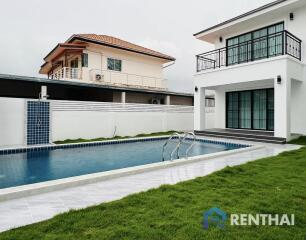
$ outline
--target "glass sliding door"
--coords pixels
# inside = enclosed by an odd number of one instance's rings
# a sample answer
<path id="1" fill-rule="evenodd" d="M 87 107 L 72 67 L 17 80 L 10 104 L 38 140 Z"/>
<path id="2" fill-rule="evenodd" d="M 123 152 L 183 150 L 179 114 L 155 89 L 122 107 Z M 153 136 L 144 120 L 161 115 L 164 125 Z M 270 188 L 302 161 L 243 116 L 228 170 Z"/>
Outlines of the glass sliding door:
<path id="1" fill-rule="evenodd" d="M 267 115 L 268 121 L 267 120 L 268 127 L 267 125 L 267 130 L 272 131 L 274 130 L 274 89 L 268 89 L 267 92 Z"/>
<path id="2" fill-rule="evenodd" d="M 232 93 L 227 93 L 226 98 L 227 98 L 226 103 L 227 101 L 226 107 L 227 105 L 227 122 L 226 124 L 228 128 L 237 128 L 239 127 L 238 123 L 239 115 L 239 93 L 237 92 L 230 92 Z"/>
<path id="3" fill-rule="evenodd" d="M 239 54 L 238 59 L 238 63 L 242 63 L 247 62 L 251 60 L 251 54 L 252 46 L 251 42 L 252 36 L 250 32 L 249 34 L 245 34 L 239 37 L 239 45 L 238 52 Z"/>
<path id="4" fill-rule="evenodd" d="M 255 129 L 262 130 L 266 130 L 267 128 L 267 91 L 265 90 L 255 90 L 253 93 L 253 128 Z"/>
<path id="5" fill-rule="evenodd" d="M 240 92 L 239 103 L 239 128 L 246 129 L 251 129 L 252 125 L 251 124 L 252 119 L 251 118 L 252 113 L 251 100 L 251 96 L 252 92 L 250 91 L 246 91 L 244 92 Z"/>
<path id="6" fill-rule="evenodd" d="M 283 54 L 283 45 L 284 23 L 283 22 L 269 26 L 247 33 L 227 39 L 226 45 L 227 49 L 226 53 L 227 57 L 227 66 L 266 58 Z"/>
<path id="7" fill-rule="evenodd" d="M 253 35 L 254 39 L 253 54 L 253 59 L 256 60 L 260 59 L 267 58 L 268 54 L 268 43 L 267 30 L 266 28 L 254 32 Z"/>
<path id="8" fill-rule="evenodd" d="M 228 45 L 227 52 L 227 65 L 233 65 L 238 63 L 238 48 L 239 38 L 237 37 L 235 38 L 233 38 L 227 41 L 227 47 Z"/>
<path id="9" fill-rule="evenodd" d="M 235 92 L 226 92 L 226 127 L 229 128 L 248 129 L 261 130 L 265 130 L 274 131 L 274 89 L 261 89 L 259 90 L 254 90 Z"/>

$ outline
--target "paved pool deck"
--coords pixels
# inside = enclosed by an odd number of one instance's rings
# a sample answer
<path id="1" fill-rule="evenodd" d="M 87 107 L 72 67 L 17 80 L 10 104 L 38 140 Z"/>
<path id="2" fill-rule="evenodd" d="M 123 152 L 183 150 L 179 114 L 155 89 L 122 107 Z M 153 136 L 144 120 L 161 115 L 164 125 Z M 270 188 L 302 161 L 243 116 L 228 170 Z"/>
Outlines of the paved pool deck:
<path id="1" fill-rule="evenodd" d="M 206 160 L 188 163 L 180 165 L 127 176 L 120 177 L 99 182 L 36 195 L 17 199 L 0 202 L 0 232 L 14 228 L 49 219 L 56 215 L 70 210 L 83 208 L 119 199 L 131 194 L 136 193 L 158 187 L 164 184 L 173 184 L 209 174 L 222 169 L 227 166 L 231 166 L 240 165 L 258 159 L 276 155 L 284 151 L 294 150 L 300 148 L 300 146 L 287 144 L 282 145 L 229 140 L 231 142 L 254 145 L 262 145 L 265 147 L 259 149 L 246 152 L 238 153 Z M 229 141 L 228 139 L 214 138 L 204 138 L 222 141 Z"/>

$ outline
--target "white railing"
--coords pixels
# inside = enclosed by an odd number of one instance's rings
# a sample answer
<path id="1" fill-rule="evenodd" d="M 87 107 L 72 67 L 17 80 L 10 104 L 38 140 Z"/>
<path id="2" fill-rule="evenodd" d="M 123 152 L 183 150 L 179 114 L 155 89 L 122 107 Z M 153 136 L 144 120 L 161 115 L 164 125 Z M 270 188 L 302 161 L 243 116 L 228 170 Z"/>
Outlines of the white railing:
<path id="1" fill-rule="evenodd" d="M 108 85 L 113 85 L 124 86 L 133 87 L 144 88 L 148 88 L 167 89 L 167 83 L 165 79 L 133 74 L 118 72 L 106 70 L 93 69 L 91 70 L 90 71 L 90 80 L 95 83 L 98 83 Z"/>
<path id="2" fill-rule="evenodd" d="M 75 79 L 80 80 L 82 78 L 82 74 L 81 69 L 77 68 L 64 67 L 51 74 L 50 77 L 51 79 L 66 80 Z"/>

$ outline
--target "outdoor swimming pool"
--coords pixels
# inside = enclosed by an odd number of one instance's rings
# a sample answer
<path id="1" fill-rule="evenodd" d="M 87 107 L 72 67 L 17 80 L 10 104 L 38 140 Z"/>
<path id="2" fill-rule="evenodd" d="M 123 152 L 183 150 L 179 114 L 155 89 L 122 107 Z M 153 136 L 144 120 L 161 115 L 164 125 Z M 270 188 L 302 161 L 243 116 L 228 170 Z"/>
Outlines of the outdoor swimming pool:
<path id="1" fill-rule="evenodd" d="M 0 189 L 5 188 L 59 179 L 112 170 L 161 162 L 162 160 L 162 146 L 168 138 L 156 138 L 154 139 L 122 140 L 113 142 L 96 143 L 88 144 L 65 146 L 58 146 L 51 148 L 42 148 L 27 150 L 27 152 L 19 152 L 24 150 L 1 153 L 0 158 Z M 222 143 L 203 140 L 197 140 L 188 155 L 195 156 L 241 148 L 246 146 L 238 144 Z M 171 141 L 166 148 L 165 155 L 166 160 L 170 160 L 170 154 L 177 143 Z M 184 156 L 187 148 L 191 145 L 191 141 L 181 145 L 180 155 Z M 179 158 L 174 161 L 179 161 Z"/>

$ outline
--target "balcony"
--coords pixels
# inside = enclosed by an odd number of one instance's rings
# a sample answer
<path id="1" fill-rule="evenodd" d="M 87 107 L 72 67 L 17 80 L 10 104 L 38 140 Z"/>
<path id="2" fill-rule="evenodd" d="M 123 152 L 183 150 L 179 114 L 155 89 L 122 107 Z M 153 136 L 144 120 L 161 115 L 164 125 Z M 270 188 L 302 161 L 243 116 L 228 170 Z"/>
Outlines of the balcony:
<path id="1" fill-rule="evenodd" d="M 270 34 L 266 36 L 257 38 L 252 40 L 218 49 L 205 53 L 196 56 L 197 62 L 197 72 L 200 72 L 208 70 L 231 66 L 244 63 L 251 62 L 267 58 L 283 55 L 288 55 L 292 57 L 301 61 L 301 40 L 292 34 L 285 30 L 276 33 Z"/>
<path id="2" fill-rule="evenodd" d="M 167 90 L 167 83 L 166 79 L 154 77 L 134 74 L 125 73 L 118 71 L 104 70 L 96 69 L 92 69 L 88 71 L 82 70 L 82 68 L 77 68 L 63 67 L 48 76 L 50 79 L 63 80 L 81 80 L 85 82 L 111 86 L 127 87 L 140 88 L 152 89 Z"/>
<path id="3" fill-rule="evenodd" d="M 138 88 L 157 89 L 166 90 L 167 88 L 167 83 L 166 79 L 149 76 L 140 75 L 120 72 L 118 71 L 105 70 L 95 69 L 91 69 L 90 72 L 90 80 L 95 83 L 98 84 L 111 85 L 129 87 Z"/>
<path id="4" fill-rule="evenodd" d="M 49 76 L 49 78 L 53 79 L 62 80 L 81 80 L 82 76 L 82 72 L 80 68 L 62 67 L 64 68 L 59 69 Z"/>

